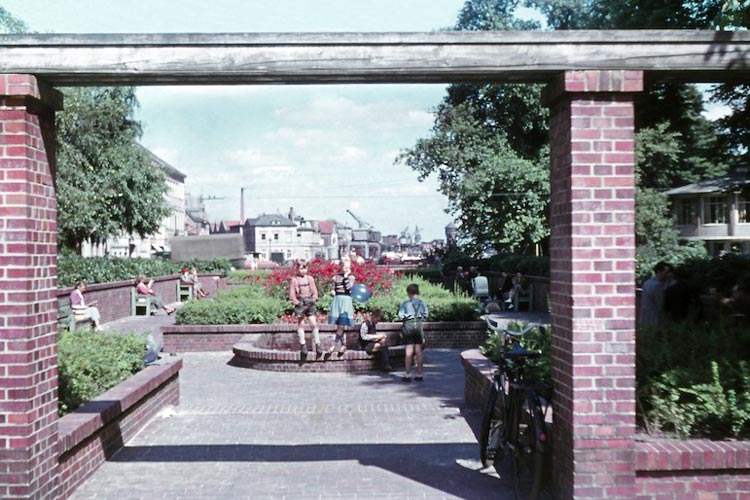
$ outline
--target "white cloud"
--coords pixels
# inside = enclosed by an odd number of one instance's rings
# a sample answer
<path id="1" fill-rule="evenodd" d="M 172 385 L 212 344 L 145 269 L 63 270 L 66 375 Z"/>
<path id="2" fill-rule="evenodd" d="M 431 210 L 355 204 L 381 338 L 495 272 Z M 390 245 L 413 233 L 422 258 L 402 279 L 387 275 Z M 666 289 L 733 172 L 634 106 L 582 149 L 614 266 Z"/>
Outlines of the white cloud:
<path id="1" fill-rule="evenodd" d="M 280 121 L 298 126 L 321 126 L 343 128 L 357 127 L 372 130 L 390 130 L 419 127 L 420 128 L 429 127 L 433 121 L 433 114 L 425 110 L 413 109 L 413 104 L 405 101 L 389 100 L 370 102 L 358 102 L 345 97 L 335 96 L 321 96 L 313 99 L 301 106 L 278 108 L 273 115 Z"/>
<path id="2" fill-rule="evenodd" d="M 287 165 L 289 161 L 285 152 L 272 152 L 249 148 L 250 149 L 244 149 L 229 151 L 224 156 L 224 160 L 233 165 L 245 167 L 274 167 Z"/>

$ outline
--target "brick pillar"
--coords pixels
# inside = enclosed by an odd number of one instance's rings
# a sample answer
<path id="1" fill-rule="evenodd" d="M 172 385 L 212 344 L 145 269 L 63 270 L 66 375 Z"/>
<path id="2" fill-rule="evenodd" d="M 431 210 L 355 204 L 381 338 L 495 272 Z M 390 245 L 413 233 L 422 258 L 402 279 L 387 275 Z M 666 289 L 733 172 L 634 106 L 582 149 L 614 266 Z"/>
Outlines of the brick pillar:
<path id="1" fill-rule="evenodd" d="M 57 497 L 57 357 L 56 334 L 56 205 L 53 181 L 54 161 L 54 113 L 61 103 L 60 95 L 28 75 L 0 75 L 0 498 L 51 499 Z"/>
<path id="2" fill-rule="evenodd" d="M 550 246 L 553 347 L 553 375 L 555 386 L 554 415 L 554 463 L 559 498 L 633 498 L 635 494 L 635 318 L 634 151 L 634 122 L 633 93 L 643 90 L 643 76 L 641 71 L 572 71 L 565 73 L 545 89 L 545 102 L 550 108 L 551 168 Z"/>

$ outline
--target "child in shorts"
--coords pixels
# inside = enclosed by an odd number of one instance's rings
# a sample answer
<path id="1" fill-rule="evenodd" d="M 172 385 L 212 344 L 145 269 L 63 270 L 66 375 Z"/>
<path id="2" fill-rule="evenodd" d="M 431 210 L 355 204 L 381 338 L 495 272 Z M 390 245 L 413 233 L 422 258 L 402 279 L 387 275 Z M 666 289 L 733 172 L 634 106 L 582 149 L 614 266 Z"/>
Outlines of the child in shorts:
<path id="1" fill-rule="evenodd" d="M 409 299 L 403 302 L 400 306 L 398 312 L 399 319 L 403 322 L 402 327 L 402 339 L 405 346 L 405 374 L 401 381 L 406 382 L 412 382 L 412 376 L 411 372 L 412 364 L 412 356 L 414 355 L 416 359 L 416 375 L 415 380 L 419 382 L 423 382 L 423 357 L 422 348 L 424 341 L 424 337 L 422 325 L 423 320 L 428 317 L 428 310 L 427 306 L 419 297 L 419 288 L 417 284 L 409 284 L 406 289 Z"/>
<path id="2" fill-rule="evenodd" d="M 297 319 L 297 331 L 301 355 L 306 358 L 308 351 L 305 338 L 304 326 L 303 324 L 306 318 L 311 325 L 315 346 L 316 356 L 321 357 L 323 353 L 321 346 L 317 318 L 318 311 L 316 305 L 318 298 L 318 292 L 313 278 L 307 274 L 308 270 L 308 266 L 306 261 L 302 259 L 297 261 L 296 266 L 297 275 L 292 278 L 290 282 L 289 297 L 294 306 L 294 313 Z"/>
<path id="3" fill-rule="evenodd" d="M 362 349 L 370 355 L 375 355 L 379 352 L 380 360 L 380 369 L 386 373 L 392 370 L 389 360 L 389 353 L 387 343 L 387 337 L 385 334 L 376 332 L 376 326 L 384 316 L 382 310 L 375 308 L 370 314 L 368 319 L 360 326 L 360 345 Z"/>

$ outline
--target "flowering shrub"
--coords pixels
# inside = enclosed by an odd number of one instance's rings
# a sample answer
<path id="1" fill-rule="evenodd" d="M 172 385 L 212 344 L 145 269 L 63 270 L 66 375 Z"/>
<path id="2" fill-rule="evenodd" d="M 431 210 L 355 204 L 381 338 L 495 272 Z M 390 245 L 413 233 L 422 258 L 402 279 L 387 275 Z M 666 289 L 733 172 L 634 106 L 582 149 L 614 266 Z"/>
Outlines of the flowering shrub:
<path id="1" fill-rule="evenodd" d="M 393 272 L 387 268 L 380 267 L 370 262 L 360 263 L 352 261 L 351 265 L 352 273 L 356 278 L 356 282 L 366 284 L 373 292 L 374 296 L 391 291 L 393 284 Z M 330 304 L 330 299 L 326 299 L 331 293 L 333 276 L 339 272 L 339 265 L 333 262 L 320 259 L 315 259 L 308 264 L 308 274 L 313 277 L 320 296 L 319 307 L 323 307 Z M 266 276 L 263 282 L 266 289 L 271 296 L 281 299 L 288 299 L 289 284 L 296 273 L 296 269 L 292 267 L 279 269 Z"/>

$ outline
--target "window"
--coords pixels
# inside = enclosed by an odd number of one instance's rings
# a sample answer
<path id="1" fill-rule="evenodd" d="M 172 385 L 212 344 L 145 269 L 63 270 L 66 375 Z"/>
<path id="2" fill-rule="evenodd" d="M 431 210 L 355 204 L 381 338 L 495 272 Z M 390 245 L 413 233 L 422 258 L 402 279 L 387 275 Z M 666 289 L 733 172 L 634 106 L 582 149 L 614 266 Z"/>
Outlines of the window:
<path id="1" fill-rule="evenodd" d="M 683 198 L 685 199 L 680 199 L 677 205 L 677 221 L 679 225 L 694 225 L 697 223 L 695 199 L 691 198 Z"/>
<path id="2" fill-rule="evenodd" d="M 279 240 L 279 235 L 278 233 L 274 233 L 273 238 L 275 240 Z"/>
<path id="3" fill-rule="evenodd" d="M 286 257 L 287 259 L 291 259 L 292 255 L 292 251 L 289 249 L 287 249 L 286 252 Z"/>
<path id="4" fill-rule="evenodd" d="M 750 223 L 750 200 L 742 196 L 738 197 L 738 223 Z"/>
<path id="5" fill-rule="evenodd" d="M 707 214 L 706 223 L 711 224 L 727 224 L 728 220 L 727 213 L 727 208 L 726 197 L 720 196 L 715 196 L 707 198 Z"/>
<path id="6" fill-rule="evenodd" d="M 266 240 L 266 233 L 261 233 L 260 236 L 261 236 L 261 240 Z"/>

